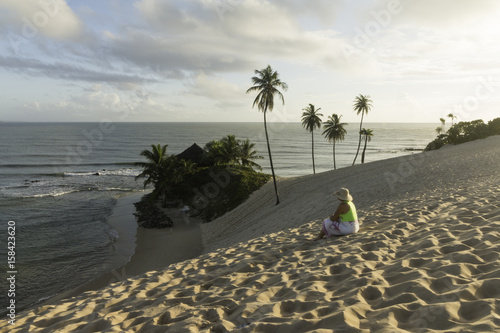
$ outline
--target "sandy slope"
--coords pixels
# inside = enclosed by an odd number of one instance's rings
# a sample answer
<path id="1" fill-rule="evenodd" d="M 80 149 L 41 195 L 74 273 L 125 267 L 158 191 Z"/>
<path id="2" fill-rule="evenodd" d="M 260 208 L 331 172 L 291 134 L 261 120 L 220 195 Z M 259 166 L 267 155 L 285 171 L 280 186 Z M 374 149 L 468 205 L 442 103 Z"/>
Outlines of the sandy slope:
<path id="1" fill-rule="evenodd" d="M 447 331 L 479 332 L 500 331 L 500 191 L 499 187 L 500 137 L 496 136 L 439 151 L 372 163 L 322 174 L 280 181 L 281 205 L 274 206 L 272 187 L 268 185 L 252 196 L 246 203 L 217 221 L 203 226 L 203 239 L 206 253 L 197 258 L 174 264 L 161 271 L 153 271 L 68 300 L 20 314 L 14 330 L 2 322 L 0 330 L 18 332 L 66 332 L 71 331 L 210 332 L 396 332 Z M 354 196 L 362 224 L 359 234 L 315 242 L 310 240 L 319 232 L 321 220 L 334 209 L 330 194 L 340 186 L 347 186 Z"/>

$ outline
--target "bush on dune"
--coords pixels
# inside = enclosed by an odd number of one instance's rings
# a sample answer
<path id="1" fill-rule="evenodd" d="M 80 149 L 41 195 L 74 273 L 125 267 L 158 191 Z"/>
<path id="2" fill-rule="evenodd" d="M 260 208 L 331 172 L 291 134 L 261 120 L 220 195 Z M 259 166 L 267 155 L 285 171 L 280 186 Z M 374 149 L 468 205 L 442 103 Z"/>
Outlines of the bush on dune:
<path id="1" fill-rule="evenodd" d="M 460 122 L 454 125 L 448 130 L 446 134 L 440 134 L 436 139 L 429 143 L 425 149 L 427 151 L 436 150 L 447 144 L 454 144 L 454 145 L 488 137 L 488 136 L 500 134 L 500 118 L 496 118 L 485 124 L 483 120 L 476 120 L 468 122 Z"/>
<path id="2" fill-rule="evenodd" d="M 235 208 L 246 200 L 250 194 L 261 187 L 270 180 L 270 175 L 258 172 L 249 167 L 237 166 L 226 167 L 220 166 L 215 166 L 200 169 L 186 180 L 187 185 L 186 187 L 187 191 L 181 192 L 182 200 L 194 208 L 193 214 L 200 217 L 206 222 L 211 221 L 229 211 Z"/>

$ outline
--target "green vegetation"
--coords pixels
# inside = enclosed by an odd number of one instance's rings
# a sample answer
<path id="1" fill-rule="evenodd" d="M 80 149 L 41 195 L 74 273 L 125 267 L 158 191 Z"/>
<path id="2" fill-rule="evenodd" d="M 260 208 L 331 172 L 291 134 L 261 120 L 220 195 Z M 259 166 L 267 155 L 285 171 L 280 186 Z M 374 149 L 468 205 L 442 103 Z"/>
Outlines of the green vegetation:
<path id="1" fill-rule="evenodd" d="M 193 210 L 193 214 L 200 217 L 207 222 L 211 221 L 221 216 L 225 213 L 235 208 L 246 200 L 250 194 L 261 187 L 271 179 L 270 175 L 254 171 L 252 168 L 241 166 L 214 166 L 199 168 L 196 173 L 185 180 L 190 190 L 178 193 L 183 202 L 187 203 Z"/>
<path id="2" fill-rule="evenodd" d="M 261 166 L 252 160 L 259 159 L 263 159 L 263 157 L 258 155 L 254 148 L 255 144 L 246 139 L 245 141 L 237 140 L 234 135 L 228 135 L 220 140 L 212 140 L 204 146 L 205 156 L 204 165 L 223 166 L 227 165 L 230 166 L 240 165 L 255 168 L 259 170 L 262 170 Z"/>
<path id="3" fill-rule="evenodd" d="M 453 115 L 455 114 L 450 113 L 446 116 L 450 118 L 451 118 L 451 126 L 453 126 L 453 120 L 458 118 L 456 117 L 458 116 Z"/>
<path id="4" fill-rule="evenodd" d="M 264 116 L 264 125 L 268 151 L 274 186 L 276 198 L 276 204 L 279 204 L 279 198 L 271 152 L 267 127 L 266 114 L 268 110 L 271 112 L 274 106 L 274 96 L 276 95 L 281 98 L 283 105 L 284 103 L 284 98 L 282 94 L 278 89 L 288 90 L 287 84 L 279 79 L 279 75 L 278 72 L 273 70 L 269 64 L 267 67 L 261 70 L 255 70 L 256 76 L 252 77 L 253 86 L 249 88 L 246 93 L 257 91 L 258 93 L 253 103 L 252 107 L 257 105 L 259 110 L 263 112 Z"/>
<path id="5" fill-rule="evenodd" d="M 136 216 L 138 225 L 145 228 L 164 228 L 173 226 L 173 221 L 162 211 L 161 211 L 156 203 L 155 196 L 151 193 L 146 195 L 138 202 L 134 204 L 137 212 L 133 214 Z"/>
<path id="6" fill-rule="evenodd" d="M 333 159 L 334 169 L 336 169 L 335 148 L 336 143 L 344 140 L 347 132 L 344 127 L 348 125 L 347 123 L 340 123 L 341 116 L 336 115 L 338 114 L 332 114 L 329 119 L 325 124 L 323 133 L 322 133 L 329 142 L 333 142 Z"/>
<path id="7" fill-rule="evenodd" d="M 315 173 L 314 148 L 314 137 L 313 133 L 315 128 L 320 128 L 322 123 L 320 116 L 324 116 L 322 114 L 317 112 L 322 109 L 320 108 L 316 109 L 313 104 L 309 104 L 308 107 L 304 108 L 301 120 L 302 120 L 302 126 L 306 128 L 310 132 L 312 137 L 312 153 L 313 171 L 314 175 Z"/>
<path id="8" fill-rule="evenodd" d="M 144 178 L 144 186 L 153 185 L 152 193 L 143 197 L 136 205 L 138 224 L 144 227 L 171 227 L 173 223 L 157 205 L 158 200 L 162 199 L 163 207 L 167 207 L 170 203 L 177 207 L 181 204 L 190 206 L 192 215 L 199 216 L 206 221 L 210 221 L 233 209 L 248 198 L 251 193 L 259 188 L 269 180 L 271 176 L 254 170 L 261 170 L 260 166 L 253 160 L 262 159 L 254 149 L 254 144 L 247 140 L 239 140 L 233 135 L 228 135 L 220 140 L 215 140 L 208 142 L 202 150 L 199 146 L 189 148 L 189 154 L 185 152 L 177 156 L 166 154 L 167 146 L 153 145 L 151 151 L 145 150 L 140 153 L 148 161 L 136 163 L 144 169 L 135 179 Z M 186 159 L 179 156 L 191 156 Z"/>
<path id="9" fill-rule="evenodd" d="M 373 130 L 363 128 L 360 134 L 365 138 L 364 148 L 362 154 L 362 159 L 361 163 L 364 164 L 366 148 L 367 146 L 367 142 L 369 142 L 371 141 L 371 137 L 375 134 L 373 134 Z"/>
<path id="10" fill-rule="evenodd" d="M 441 131 L 444 131 L 445 129 L 445 124 L 446 120 L 444 118 L 440 118 L 441 126 Z"/>
<path id="11" fill-rule="evenodd" d="M 436 150 L 447 144 L 458 144 L 479 139 L 485 138 L 492 135 L 500 135 L 500 118 L 496 118 L 485 124 L 483 120 L 476 120 L 468 122 L 460 122 L 451 126 L 445 134 L 438 134 L 438 137 L 433 141 L 429 143 L 425 149 L 427 151 Z"/>
<path id="12" fill-rule="evenodd" d="M 146 178 L 144 182 L 144 187 L 150 184 L 154 185 L 153 196 L 155 198 L 163 197 L 163 205 L 165 206 L 169 195 L 173 190 L 181 185 L 186 176 L 193 173 L 195 169 L 195 166 L 192 162 L 176 158 L 174 155 L 167 155 L 166 152 L 168 145 L 162 146 L 159 144 L 156 146 L 152 144 L 152 151 L 143 150 L 140 155 L 145 157 L 148 162 L 139 162 L 135 164 L 141 166 L 144 170 L 135 179 Z"/>
<path id="13" fill-rule="evenodd" d="M 363 95 L 359 94 L 355 99 L 354 104 L 354 111 L 357 112 L 357 115 L 361 114 L 361 119 L 359 133 L 359 141 L 357 151 L 352 165 L 354 165 L 358 156 L 361 143 L 362 135 L 362 128 L 363 118 L 365 114 L 368 114 L 372 107 L 372 102 L 369 95 Z"/>

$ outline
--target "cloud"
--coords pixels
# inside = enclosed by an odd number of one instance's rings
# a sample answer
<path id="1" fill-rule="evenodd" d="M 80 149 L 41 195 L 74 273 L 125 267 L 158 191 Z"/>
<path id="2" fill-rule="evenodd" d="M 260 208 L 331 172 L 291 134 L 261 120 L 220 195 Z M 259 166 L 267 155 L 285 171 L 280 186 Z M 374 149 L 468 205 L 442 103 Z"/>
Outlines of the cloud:
<path id="1" fill-rule="evenodd" d="M 253 97 L 245 94 L 254 70 L 270 64 L 280 72 L 291 88 L 286 107 L 300 111 L 305 99 L 314 99 L 313 103 L 326 103 L 334 92 L 339 100 L 350 99 L 361 91 L 403 90 L 399 98 L 394 93 L 387 98 L 387 109 L 399 106 L 426 105 L 429 110 L 435 110 L 435 100 L 444 98 L 479 74 L 499 74 L 498 11 L 500 4 L 495 0 L 466 1 L 394 0 L 373 0 L 365 2 L 318 0 L 139 0 L 132 2 L 87 2 L 83 4 L 66 0 L 0 0 L 0 69 L 11 73 L 9 80 L 16 80 L 16 86 L 21 86 L 26 78 L 30 79 L 30 86 L 50 97 L 49 86 L 60 81 L 72 83 L 71 95 L 61 98 L 65 92 L 58 91 L 54 101 L 31 97 L 39 95 L 26 92 L 26 99 L 18 103 L 35 112 L 67 109 L 96 118 L 95 110 L 129 110 L 131 117 L 143 113 L 167 119 L 199 119 L 198 112 L 211 121 L 211 115 L 250 108 Z M 14 55 L 8 39 L 14 35 L 24 40 L 22 47 Z M 398 10 L 387 16 L 391 3 L 399 4 Z M 438 88 L 443 93 L 431 100 L 430 96 Z M 23 37 L 23 30 L 32 34 L 37 38 Z M 224 115 L 217 119 L 229 119 Z"/>
<path id="2" fill-rule="evenodd" d="M 206 74 L 202 73 L 197 75 L 192 82 L 187 85 L 189 89 L 186 93 L 201 96 L 207 97 L 216 100 L 241 100 L 242 96 L 245 96 L 245 90 L 237 85 L 229 82 L 221 77 L 208 77 Z"/>
<path id="3" fill-rule="evenodd" d="M 331 30 L 312 31 L 303 29 L 297 17 L 289 13 L 298 11 L 298 5 L 287 10 L 270 1 L 252 0 L 226 2 L 205 0 L 174 1 L 142 0 L 135 5 L 144 18 L 153 28 L 146 31 L 131 30 L 114 41 L 115 52 L 126 54 L 130 51 L 129 59 L 137 63 L 155 62 L 166 68 L 173 68 L 191 71 L 202 70 L 206 72 L 222 72 L 252 70 L 272 59 L 277 59 L 314 64 L 328 64 L 326 55 L 340 55 L 340 38 Z M 148 52 L 134 52 L 131 47 L 141 45 L 135 50 L 148 50 Z M 149 31 L 156 31 L 156 35 L 151 35 Z M 324 4 L 323 1 L 315 1 Z"/>
<path id="4" fill-rule="evenodd" d="M 11 71 L 22 74 L 26 74 L 33 77 L 47 77 L 71 81 L 96 82 L 105 82 L 116 86 L 125 90 L 130 90 L 132 85 L 147 84 L 155 81 L 151 78 L 145 77 L 134 74 L 129 74 L 118 71 L 105 71 L 99 68 L 93 69 L 86 67 L 74 64 L 62 62 L 44 62 L 38 59 L 31 58 L 9 57 L 4 57 L 0 55 L 0 67 L 7 68 Z"/>
<path id="5" fill-rule="evenodd" d="M 302 65 L 342 69 L 349 68 L 341 51 L 342 38 L 333 29 L 314 30 L 302 28 L 304 23 L 299 21 L 301 17 L 311 18 L 321 14 L 325 21 L 335 15 L 334 9 L 326 10 L 328 3 L 322 0 L 311 1 L 307 5 L 295 0 L 287 5 L 261 0 L 228 1 L 212 0 L 166 0 L 143 0 L 135 3 L 136 13 L 144 22 L 102 31 L 86 31 L 79 39 L 79 45 L 67 43 L 52 44 L 36 39 L 24 49 L 27 56 L 37 51 L 36 60 L 29 57 L 20 58 L 16 61 L 7 57 L 0 59 L 0 66 L 10 70 L 40 76 L 44 75 L 57 79 L 115 83 L 120 89 L 132 89 L 132 85 L 144 85 L 169 79 L 186 79 L 197 75 L 201 72 L 214 75 L 231 72 L 250 72 L 271 62 L 283 61 Z M 31 0 L 24 2 L 10 0 L 3 5 L 27 17 L 42 7 L 37 1 Z M 74 18 L 74 27 L 80 27 L 78 19 L 63 0 L 41 0 L 54 2 L 53 11 L 60 11 L 54 18 L 54 23 L 59 17 Z M 65 29 L 62 18 L 58 31 L 71 31 L 76 29 Z M 358 68 L 368 63 L 364 61 L 351 67 Z M 55 36 L 48 27 L 43 33 Z"/>
<path id="6" fill-rule="evenodd" d="M 19 34 L 26 38 L 34 38 L 39 32 L 46 37 L 63 40 L 74 39 L 82 34 L 83 27 L 83 23 L 68 5 L 65 0 L 25 0 L 21 1 L 15 0 L 2 0 L 0 6 L 4 15 L 0 16 L 3 22 L 7 21 L 15 27 L 14 32 Z"/>
<path id="7" fill-rule="evenodd" d="M 64 99 L 52 102 L 45 102 L 35 101 L 24 103 L 23 108 L 20 113 L 25 115 L 29 115 L 29 119 L 36 121 L 68 121 L 76 119 L 79 121 L 97 121 L 105 119 L 112 121 L 129 121 L 138 120 L 143 121 L 148 118 L 145 114 L 158 116 L 165 113 L 166 107 L 162 104 L 150 99 L 149 96 L 137 96 L 136 94 L 119 91 L 108 85 L 104 84 L 93 84 L 73 94 Z"/>
<path id="8" fill-rule="evenodd" d="M 500 7 L 500 3 L 492 0 L 483 0 L 475 2 L 465 1 L 429 1 L 394 0 L 390 1 L 372 1 L 369 6 L 357 12 L 354 20 L 350 21 L 345 36 L 350 36 L 344 46 L 348 60 L 356 65 L 364 62 L 375 64 L 373 72 L 385 76 L 411 77 L 416 76 L 453 76 L 459 73 L 466 75 L 477 73 L 477 69 L 491 67 L 498 62 L 497 57 L 499 47 L 496 35 L 500 26 L 497 17 Z"/>
<path id="9" fill-rule="evenodd" d="M 474 25 L 483 21 L 486 15 L 491 17 L 491 14 L 500 10 L 500 3 L 495 0 L 479 0 L 475 1 L 463 0 L 442 0 L 438 1 L 430 0 L 421 0 L 417 1 L 407 0 L 401 0 L 402 12 L 394 17 L 397 23 L 402 24 L 411 24 L 436 28 L 444 28 L 455 29 L 461 27 L 468 27 L 467 29 Z"/>

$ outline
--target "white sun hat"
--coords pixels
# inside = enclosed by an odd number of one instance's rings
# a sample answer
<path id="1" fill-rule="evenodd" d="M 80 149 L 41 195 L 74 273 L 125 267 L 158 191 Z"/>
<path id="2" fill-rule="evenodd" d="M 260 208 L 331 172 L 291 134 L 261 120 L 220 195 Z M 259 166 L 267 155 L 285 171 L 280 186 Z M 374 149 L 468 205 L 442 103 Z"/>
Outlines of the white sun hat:
<path id="1" fill-rule="evenodd" d="M 342 188 L 335 193 L 336 197 L 340 199 L 340 200 L 347 201 L 352 201 L 353 199 L 353 197 L 349 194 L 349 190 L 346 188 Z"/>

